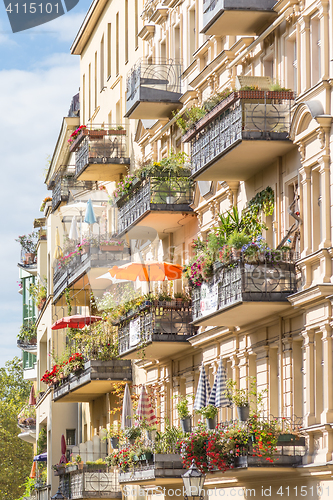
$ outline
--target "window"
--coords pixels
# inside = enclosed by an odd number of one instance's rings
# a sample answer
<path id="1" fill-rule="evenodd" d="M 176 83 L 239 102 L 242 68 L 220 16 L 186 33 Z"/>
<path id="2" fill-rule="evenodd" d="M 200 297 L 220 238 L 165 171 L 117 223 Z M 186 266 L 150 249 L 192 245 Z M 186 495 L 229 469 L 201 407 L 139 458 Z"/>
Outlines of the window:
<path id="1" fill-rule="evenodd" d="M 100 87 L 102 91 L 104 87 L 104 35 L 103 35 L 100 46 Z"/>
<path id="2" fill-rule="evenodd" d="M 116 17 L 116 76 L 120 75 L 119 74 L 119 58 L 120 54 L 119 39 L 119 12 L 117 12 Z"/>
<path id="3" fill-rule="evenodd" d="M 138 16 L 139 18 L 138 9 L 138 0 L 135 0 L 135 49 L 139 48 L 138 47 L 138 31 L 139 33 L 138 26 Z"/>
<path id="4" fill-rule="evenodd" d="M 311 85 L 315 85 L 320 79 L 321 73 L 321 51 L 320 26 L 320 22 L 317 15 L 312 17 L 310 21 L 310 50 L 311 72 Z"/>
<path id="5" fill-rule="evenodd" d="M 66 445 L 69 446 L 75 446 L 76 444 L 76 429 L 66 429 Z"/>
<path id="6" fill-rule="evenodd" d="M 129 62 L 128 61 L 128 37 L 129 39 L 128 30 L 128 0 L 125 0 L 125 63 Z"/>
<path id="7" fill-rule="evenodd" d="M 108 23 L 107 34 L 107 71 L 108 79 L 110 78 L 111 74 L 111 23 Z"/>
<path id="8" fill-rule="evenodd" d="M 188 14 L 189 16 L 189 62 L 191 63 L 193 60 L 193 53 L 195 52 L 196 44 L 196 39 L 195 41 L 196 35 L 195 25 L 196 19 L 196 14 L 195 9 L 191 9 L 193 10 L 189 10 Z"/>
<path id="9" fill-rule="evenodd" d="M 88 119 L 90 119 L 92 114 L 91 111 L 91 64 L 89 64 L 88 75 L 88 91 L 89 95 L 88 96 Z"/>
<path id="10" fill-rule="evenodd" d="M 95 67 L 94 80 L 94 107 L 96 110 L 97 106 L 97 52 L 95 52 L 95 59 L 94 63 Z"/>

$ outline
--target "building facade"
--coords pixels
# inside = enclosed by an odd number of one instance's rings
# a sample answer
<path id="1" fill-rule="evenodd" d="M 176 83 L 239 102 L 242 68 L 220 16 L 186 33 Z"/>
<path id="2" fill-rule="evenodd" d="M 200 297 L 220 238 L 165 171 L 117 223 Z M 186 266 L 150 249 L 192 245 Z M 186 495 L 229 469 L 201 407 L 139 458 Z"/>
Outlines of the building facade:
<path id="1" fill-rule="evenodd" d="M 332 234 L 331 179 L 333 11 L 329 1 L 154 0 L 94 0 L 72 46 L 71 53 L 80 57 L 80 113 L 72 112 L 63 121 L 46 180 L 53 197 L 45 210 L 46 241 L 38 254 L 37 276 L 47 276 L 47 300 L 37 319 L 37 388 L 43 391 L 37 402 L 36 435 L 43 426 L 47 430 L 48 484 L 39 494 L 53 496 L 59 487 L 68 498 L 151 497 L 166 486 L 165 498 L 177 496 L 174 489 L 182 487 L 182 463 L 175 454 L 127 471 L 114 466 L 109 469 L 57 470 L 54 478 L 51 466 L 59 463 L 61 435 L 66 437 L 68 451 L 88 463 L 111 454 L 110 429 L 115 429 L 121 417 L 116 389 L 121 381 L 131 382 L 134 395 L 143 383 L 150 391 L 161 433 L 170 424 L 178 428 L 181 421 L 176 407 L 180 397 L 187 395 L 191 414 L 202 365 L 212 387 L 221 359 L 227 378 L 233 380 L 238 388 L 250 392 L 253 381 L 263 400 L 260 418 L 284 420 L 301 433 L 297 444 L 278 444 L 274 465 L 248 457 L 247 467 L 208 472 L 205 485 L 219 495 L 255 496 L 330 498 L 333 442 L 332 303 Z M 128 289 L 103 277 L 112 266 L 145 260 L 196 266 L 197 275 L 189 268 L 185 277 L 166 281 L 134 280 Z M 217 233 L 222 243 L 227 214 L 252 214 L 261 220 L 261 231 L 251 231 L 252 241 L 256 241 L 255 258 L 247 259 L 249 219 L 238 224 L 243 253 L 229 255 L 228 241 L 214 248 L 203 243 Z M 100 315 L 104 309 L 110 315 L 101 328 L 90 327 L 89 338 L 67 329 L 50 329 L 58 319 L 75 314 Z M 84 357 L 80 369 L 49 377 L 49 388 L 39 379 L 58 362 L 63 363 L 80 347 Z M 113 316 L 109 313 L 131 297 L 154 292 L 144 303 Z M 237 419 L 236 406 L 222 408 L 217 416 L 220 423 Z M 86 218 L 87 200 L 91 199 L 96 221 Z M 198 416 L 193 413 L 192 424 L 197 426 Z M 187 293 L 177 305 L 175 297 Z M 117 345 L 117 358 L 111 347 Z"/>

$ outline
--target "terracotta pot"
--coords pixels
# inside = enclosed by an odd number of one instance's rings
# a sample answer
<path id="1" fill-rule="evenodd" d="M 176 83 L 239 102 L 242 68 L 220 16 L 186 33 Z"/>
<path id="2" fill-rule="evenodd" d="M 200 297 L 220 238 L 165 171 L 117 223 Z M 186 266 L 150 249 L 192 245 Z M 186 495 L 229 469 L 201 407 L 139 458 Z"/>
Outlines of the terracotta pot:
<path id="1" fill-rule="evenodd" d="M 103 251 L 123 251 L 124 246 L 122 245 L 119 246 L 115 245 L 114 246 L 108 245 L 100 245 L 100 250 Z"/>
<path id="2" fill-rule="evenodd" d="M 33 253 L 25 253 L 25 261 L 29 266 L 29 264 L 33 264 L 35 260 L 35 254 Z"/>
<path id="3" fill-rule="evenodd" d="M 122 130 L 110 130 L 108 131 L 108 135 L 126 135 L 126 130 L 124 129 L 120 129 Z"/>
<path id="4" fill-rule="evenodd" d="M 46 301 L 46 297 L 45 299 L 41 299 L 41 300 L 37 306 L 38 310 L 41 311 L 44 306 L 44 305 Z"/>
<path id="5" fill-rule="evenodd" d="M 53 377 L 52 381 L 53 383 L 53 384 L 57 383 L 58 380 L 57 377 Z"/>

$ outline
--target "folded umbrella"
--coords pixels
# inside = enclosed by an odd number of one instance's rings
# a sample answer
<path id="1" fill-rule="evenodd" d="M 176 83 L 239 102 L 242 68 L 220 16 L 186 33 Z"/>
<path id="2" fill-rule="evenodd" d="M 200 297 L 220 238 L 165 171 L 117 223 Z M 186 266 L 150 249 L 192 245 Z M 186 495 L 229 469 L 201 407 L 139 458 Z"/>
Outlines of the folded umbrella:
<path id="1" fill-rule="evenodd" d="M 79 238 L 78 230 L 77 225 L 77 220 L 75 215 L 72 219 L 71 225 L 68 237 L 72 240 L 78 240 Z"/>
<path id="2" fill-rule="evenodd" d="M 36 404 L 36 399 L 35 394 L 34 385 L 32 385 L 29 397 L 29 402 L 27 403 L 31 406 L 35 406 Z"/>
<path id="3" fill-rule="evenodd" d="M 62 435 L 61 438 L 61 451 L 62 455 L 59 464 L 65 464 L 67 463 L 66 452 L 66 443 L 64 435 Z"/>
<path id="4" fill-rule="evenodd" d="M 209 399 L 208 404 L 212 405 L 218 408 L 230 406 L 230 402 L 226 395 L 226 375 L 225 370 L 223 366 L 222 359 L 220 359 L 219 366 L 215 378 L 213 386 Z"/>
<path id="5" fill-rule="evenodd" d="M 146 391 L 144 384 L 139 397 L 138 405 L 136 413 L 136 419 L 135 426 L 139 426 L 139 421 L 145 421 L 149 425 L 153 425 L 157 423 L 155 414 L 153 409 L 149 401 L 148 395 Z"/>
<path id="6" fill-rule="evenodd" d="M 132 426 L 132 406 L 130 393 L 128 384 L 126 384 L 125 387 L 123 402 L 122 410 L 121 423 L 121 429 L 123 430 Z"/>
<path id="7" fill-rule="evenodd" d="M 92 202 L 90 198 L 87 203 L 87 205 L 84 222 L 90 225 L 91 225 L 97 222 L 97 221 L 92 204 Z"/>
<path id="8" fill-rule="evenodd" d="M 204 407 L 208 405 L 209 398 L 210 392 L 210 387 L 206 373 L 206 371 L 203 363 L 202 362 L 200 375 L 196 394 L 193 408 L 195 409 L 193 410 L 199 410 Z"/>

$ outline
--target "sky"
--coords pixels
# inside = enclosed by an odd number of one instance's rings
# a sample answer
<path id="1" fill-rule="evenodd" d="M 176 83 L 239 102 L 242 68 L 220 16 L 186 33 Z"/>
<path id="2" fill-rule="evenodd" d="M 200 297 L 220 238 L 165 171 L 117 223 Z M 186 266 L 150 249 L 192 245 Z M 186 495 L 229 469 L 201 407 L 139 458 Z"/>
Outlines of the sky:
<path id="1" fill-rule="evenodd" d="M 0 167 L 0 261 L 2 265 L 0 293 L 0 367 L 15 356 L 21 356 L 21 352 L 16 345 L 16 337 L 22 322 L 22 297 L 18 292 L 20 245 L 15 240 L 19 235 L 32 233 L 34 219 L 44 215 L 39 210 L 42 200 L 51 194 L 46 188 L 44 181 L 48 160 L 52 156 L 63 118 L 68 112 L 72 97 L 79 91 L 79 56 L 70 55 L 70 47 L 90 5 L 91 0 L 80 0 L 77 6 L 68 13 L 43 25 L 17 33 L 12 33 L 5 8 L 4 3 L 0 3 Z"/>

